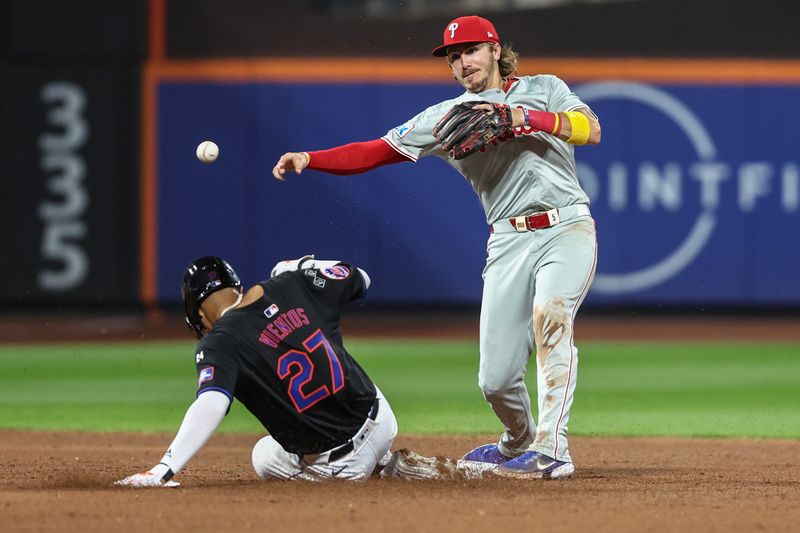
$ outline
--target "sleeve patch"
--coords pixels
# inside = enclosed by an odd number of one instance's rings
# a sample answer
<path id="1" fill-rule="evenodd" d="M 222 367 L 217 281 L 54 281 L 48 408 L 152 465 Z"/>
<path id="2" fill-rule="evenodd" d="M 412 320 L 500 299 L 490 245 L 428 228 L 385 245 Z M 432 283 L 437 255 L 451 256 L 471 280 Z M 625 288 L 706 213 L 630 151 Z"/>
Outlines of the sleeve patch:
<path id="1" fill-rule="evenodd" d="M 342 280 L 347 278 L 351 275 L 351 271 L 348 267 L 341 265 L 335 265 L 337 266 L 328 267 L 324 268 L 319 271 L 323 276 L 329 279 L 336 280 Z"/>
<path id="2" fill-rule="evenodd" d="M 212 381 L 214 378 L 214 368 L 212 365 L 201 370 L 199 374 L 198 382 L 198 386 L 202 385 L 205 382 Z"/>
<path id="3" fill-rule="evenodd" d="M 414 125 L 408 123 L 397 127 L 394 130 L 396 134 L 399 138 L 403 138 L 405 136 L 411 131 L 414 129 Z"/>

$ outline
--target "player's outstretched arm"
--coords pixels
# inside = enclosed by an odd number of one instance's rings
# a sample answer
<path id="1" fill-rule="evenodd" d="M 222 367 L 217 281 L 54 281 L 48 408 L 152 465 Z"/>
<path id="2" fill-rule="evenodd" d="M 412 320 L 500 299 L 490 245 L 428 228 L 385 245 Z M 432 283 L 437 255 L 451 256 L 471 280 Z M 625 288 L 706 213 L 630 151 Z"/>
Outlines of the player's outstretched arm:
<path id="1" fill-rule="evenodd" d="M 273 169 L 272 173 L 275 178 L 281 181 L 285 180 L 285 173 L 288 171 L 293 171 L 299 175 L 308 165 L 310 161 L 309 153 L 304 152 L 289 152 L 282 155 Z"/>
<path id="2" fill-rule="evenodd" d="M 278 262 L 272 269 L 270 277 L 274 277 L 285 272 L 289 272 L 304 268 L 321 269 L 333 267 L 341 263 L 341 261 L 335 260 L 316 260 L 314 254 L 309 254 L 295 260 L 286 260 Z M 356 267 L 363 279 L 365 290 L 369 288 L 371 280 L 366 271 L 359 267 Z"/>
<path id="3" fill-rule="evenodd" d="M 219 425 L 227 412 L 231 402 L 227 395 L 217 391 L 210 390 L 202 393 L 188 409 L 180 428 L 175 438 L 159 463 L 146 472 L 132 475 L 115 482 L 116 485 L 138 488 L 151 487 L 175 487 L 180 485 L 172 479 L 206 443 Z"/>
<path id="4" fill-rule="evenodd" d="M 399 153 L 383 139 L 376 139 L 371 141 L 357 142 L 328 149 L 310 152 L 290 152 L 282 155 L 273 170 L 273 176 L 282 182 L 285 178 L 285 172 L 293 170 L 299 175 L 306 168 L 337 175 L 348 175 L 362 173 L 384 165 L 413 160 L 406 156 Z"/>

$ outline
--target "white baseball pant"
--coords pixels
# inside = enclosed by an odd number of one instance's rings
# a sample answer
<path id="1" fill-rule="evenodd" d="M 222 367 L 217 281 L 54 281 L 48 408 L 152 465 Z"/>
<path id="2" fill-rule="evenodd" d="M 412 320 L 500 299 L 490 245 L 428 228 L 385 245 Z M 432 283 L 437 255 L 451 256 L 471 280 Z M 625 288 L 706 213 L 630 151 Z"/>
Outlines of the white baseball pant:
<path id="1" fill-rule="evenodd" d="M 573 324 L 576 313 L 588 290 L 594 275 L 596 263 L 596 242 L 594 222 L 589 216 L 580 216 L 546 229 L 519 233 L 512 231 L 492 234 L 489 239 L 480 322 L 480 354 L 479 385 L 485 397 L 506 429 L 498 444 L 499 451 L 512 457 L 530 449 L 562 461 L 571 462 L 567 442 L 567 425 L 577 377 L 577 350 L 573 341 Z M 529 394 L 524 381 L 527 363 L 535 344 L 536 350 L 539 425 L 534 425 Z"/>
<path id="2" fill-rule="evenodd" d="M 378 464 L 384 464 L 389 459 L 391 446 L 397 433 L 397 422 L 392 409 L 380 390 L 376 387 L 378 403 L 378 410 L 374 420 L 368 418 L 352 439 L 352 451 L 340 457 L 330 460 L 331 454 L 337 457 L 339 447 L 317 454 L 301 456 L 287 451 L 270 435 L 258 440 L 252 451 L 252 464 L 257 475 L 264 479 L 270 479 L 322 481 L 333 479 L 360 481 L 368 479 L 373 473 Z M 349 442 L 344 445 L 349 447 Z"/>

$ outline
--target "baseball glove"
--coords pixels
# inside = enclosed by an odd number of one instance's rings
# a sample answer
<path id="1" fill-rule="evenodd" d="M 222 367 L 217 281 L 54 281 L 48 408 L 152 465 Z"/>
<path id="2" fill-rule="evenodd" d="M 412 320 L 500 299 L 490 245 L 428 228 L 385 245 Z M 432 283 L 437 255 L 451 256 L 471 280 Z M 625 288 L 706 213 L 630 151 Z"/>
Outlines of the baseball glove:
<path id="1" fill-rule="evenodd" d="M 458 104 L 452 107 L 435 126 L 432 131 L 444 151 L 448 152 L 451 158 L 459 160 L 469 156 L 512 128 L 512 116 L 509 105 L 479 101 L 471 101 Z M 485 104 L 491 106 L 491 112 L 483 109 L 472 109 L 479 104 Z"/>

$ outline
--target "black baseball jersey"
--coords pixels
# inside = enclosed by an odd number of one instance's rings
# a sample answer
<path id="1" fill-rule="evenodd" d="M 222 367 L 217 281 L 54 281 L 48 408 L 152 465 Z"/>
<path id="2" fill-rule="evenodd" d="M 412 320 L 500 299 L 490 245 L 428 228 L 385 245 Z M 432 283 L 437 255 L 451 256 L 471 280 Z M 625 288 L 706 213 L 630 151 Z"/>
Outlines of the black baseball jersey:
<path id="1" fill-rule="evenodd" d="M 240 401 L 287 451 L 299 454 L 320 453 L 347 442 L 365 422 L 376 396 L 375 386 L 364 371 L 344 348 L 339 323 L 343 308 L 347 302 L 363 297 L 366 290 L 364 280 L 356 268 L 348 264 L 340 263 L 333 267 L 285 272 L 260 284 L 265 295 L 255 303 L 226 312 L 197 346 L 196 359 L 199 386 L 198 395 L 205 391 L 216 390 Z"/>

